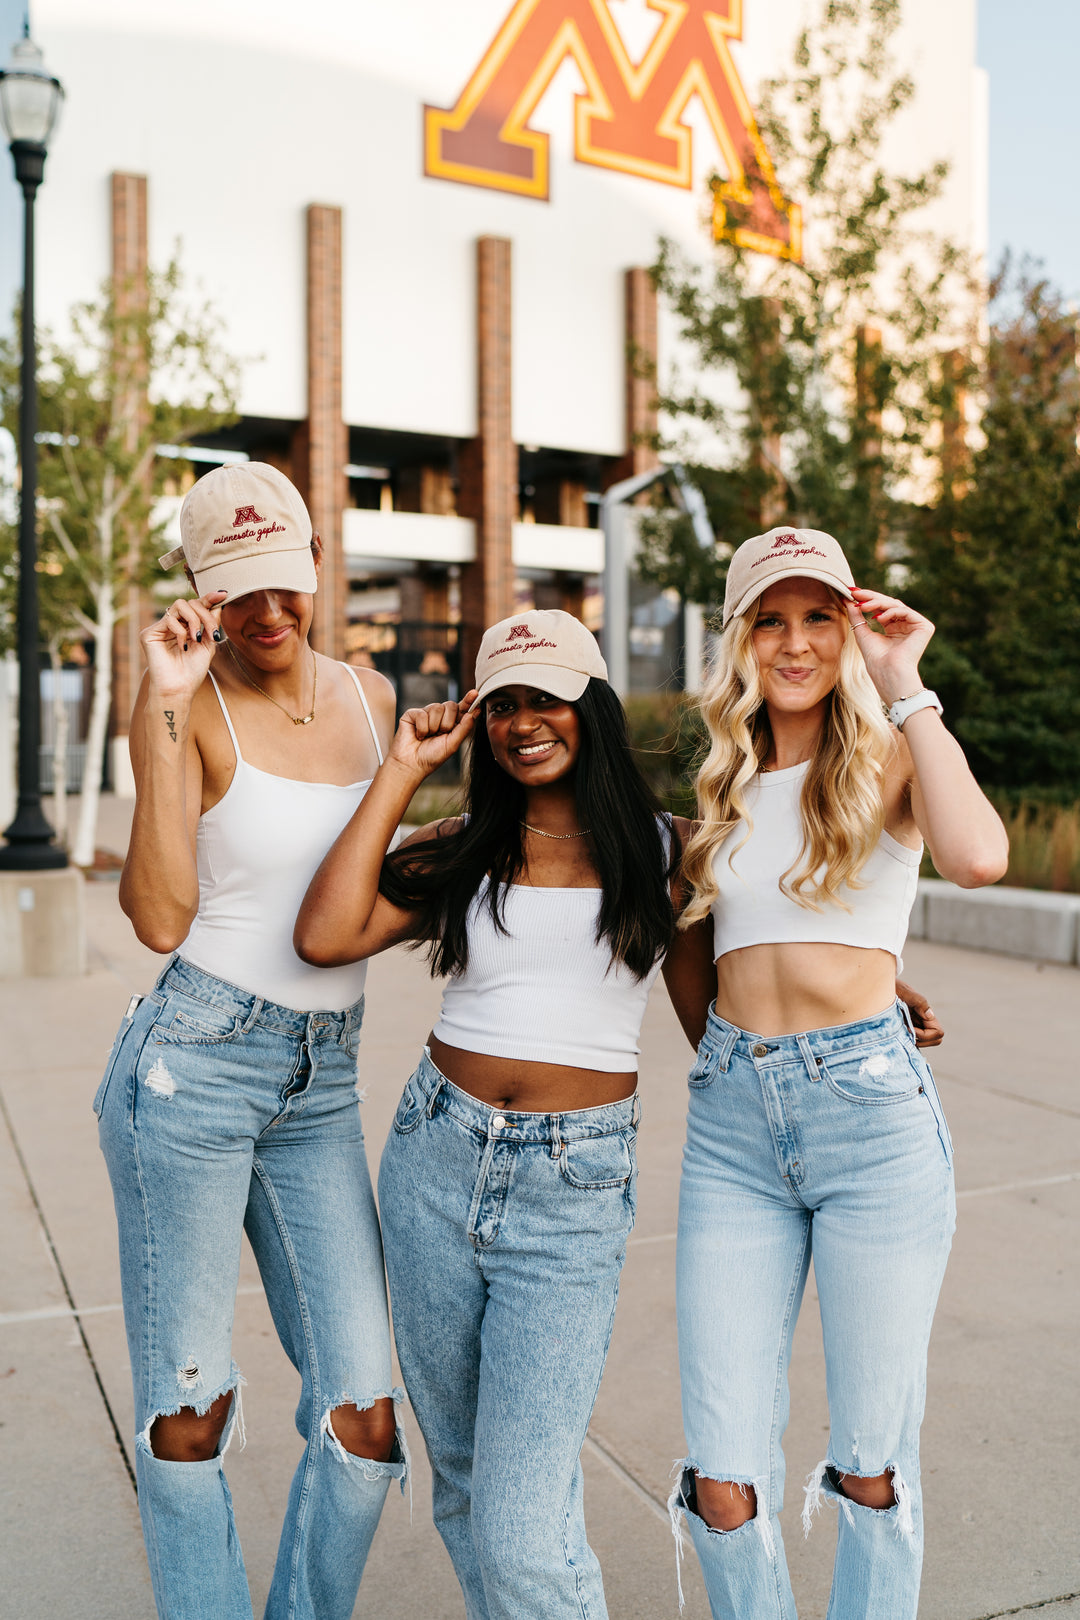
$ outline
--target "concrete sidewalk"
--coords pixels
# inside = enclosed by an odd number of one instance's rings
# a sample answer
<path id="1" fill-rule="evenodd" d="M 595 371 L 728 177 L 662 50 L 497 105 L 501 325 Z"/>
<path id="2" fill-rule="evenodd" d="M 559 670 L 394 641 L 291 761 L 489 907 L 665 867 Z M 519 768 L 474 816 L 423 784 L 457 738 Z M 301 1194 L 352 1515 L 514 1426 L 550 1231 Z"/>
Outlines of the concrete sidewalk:
<path id="1" fill-rule="evenodd" d="M 1080 1616 L 1080 1580 L 1075 1529 L 1077 1218 L 1080 1207 L 1079 971 L 919 943 L 909 947 L 908 976 L 930 994 L 949 1031 L 935 1068 L 956 1141 L 960 1223 L 933 1338 L 923 1450 L 928 1534 L 922 1620 L 983 1620 L 1006 1615 Z M 6 1240 L 0 1253 L 0 1615 L 27 1620 L 154 1620 L 130 1472 L 132 1405 L 119 1297 L 112 1204 L 89 1102 L 130 992 L 149 988 L 161 962 L 138 945 L 117 906 L 115 882 L 87 886 L 92 970 L 84 979 L 0 982 L 4 1045 L 0 1058 L 0 1197 Z M 652 998 L 645 1025 L 638 1226 L 628 1252 L 614 1341 L 585 1455 L 590 1536 L 604 1566 L 611 1620 L 676 1616 L 673 1552 L 664 1509 L 671 1463 L 682 1451 L 675 1350 L 673 1240 L 688 1051 L 661 989 Z M 301 1448 L 291 1421 L 299 1384 L 277 1343 L 250 1254 L 245 1252 L 233 1351 L 246 1376 L 247 1450 L 230 1452 L 228 1467 L 257 1615 L 265 1598 L 289 1478 Z M 464 1605 L 429 1515 L 429 1475 L 413 1424 L 415 1507 L 391 1498 L 378 1533 L 356 1613 L 391 1620 L 461 1620 Z M 400 1091 L 438 1004 L 438 991 L 416 958 L 398 951 L 372 964 L 360 1072 L 369 1094 L 363 1111 L 373 1170 Z M 801 1620 L 824 1620 L 835 1529 L 827 1513 L 805 1543 L 798 1525 L 802 1480 L 825 1452 L 828 1419 L 812 1277 L 794 1351 L 785 1532 Z M 684 1569 L 687 1620 L 706 1620 L 708 1608 L 691 1554 Z M 107 802 L 101 842 L 121 846 L 127 808 Z"/>

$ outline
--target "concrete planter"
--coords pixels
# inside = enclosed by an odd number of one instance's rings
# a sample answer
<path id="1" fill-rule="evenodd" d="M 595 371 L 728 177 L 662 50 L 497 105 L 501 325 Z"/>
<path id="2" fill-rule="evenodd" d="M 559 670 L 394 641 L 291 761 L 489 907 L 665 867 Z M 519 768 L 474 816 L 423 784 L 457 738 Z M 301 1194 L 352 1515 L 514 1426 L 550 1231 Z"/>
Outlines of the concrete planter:
<path id="1" fill-rule="evenodd" d="M 921 880 L 908 934 L 910 938 L 1064 964 L 1080 964 L 1080 896 L 998 886 L 968 891 L 945 881 L 926 879 Z"/>

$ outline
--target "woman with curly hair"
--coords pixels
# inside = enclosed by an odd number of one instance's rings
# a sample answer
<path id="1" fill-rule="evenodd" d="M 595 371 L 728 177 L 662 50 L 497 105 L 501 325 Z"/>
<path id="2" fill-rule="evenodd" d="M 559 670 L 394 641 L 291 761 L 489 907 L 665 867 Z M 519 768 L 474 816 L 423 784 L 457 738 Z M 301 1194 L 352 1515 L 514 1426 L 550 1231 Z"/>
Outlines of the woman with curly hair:
<path id="1" fill-rule="evenodd" d="M 940 875 L 967 888 L 994 882 L 1007 867 L 1007 837 L 918 675 L 918 661 L 934 630 L 929 621 L 890 596 L 857 588 L 839 543 L 819 531 L 778 529 L 742 544 L 730 562 L 719 654 L 701 703 L 712 747 L 697 780 L 701 822 L 684 855 L 685 928 L 711 917 L 709 960 L 683 976 L 684 1026 L 692 1028 L 694 1001 L 709 1012 L 693 1069 L 680 1199 L 677 1275 L 682 1397 L 688 1452 L 671 1502 L 675 1528 L 688 1524 L 717 1620 L 792 1620 L 795 1610 L 780 1531 L 791 1342 L 811 1257 L 820 1301 L 830 1414 L 829 1450 L 808 1484 L 803 1525 L 823 1498 L 840 1510 L 830 1620 L 915 1620 L 923 1553 L 918 1445 L 930 1327 L 954 1228 L 952 1146 L 931 1073 L 894 989 L 925 837 Z"/>

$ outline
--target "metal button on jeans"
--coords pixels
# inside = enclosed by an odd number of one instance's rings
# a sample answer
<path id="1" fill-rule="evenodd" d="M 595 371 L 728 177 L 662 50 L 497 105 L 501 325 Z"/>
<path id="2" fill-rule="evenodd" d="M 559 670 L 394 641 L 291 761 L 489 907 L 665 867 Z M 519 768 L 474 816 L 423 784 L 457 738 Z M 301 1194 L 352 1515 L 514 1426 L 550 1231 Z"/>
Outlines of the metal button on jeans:
<path id="1" fill-rule="evenodd" d="M 760 1058 L 767 1055 L 769 1049 L 767 1045 L 763 1043 L 758 1043 L 753 1046 L 752 1051 L 753 1056 Z"/>
<path id="2" fill-rule="evenodd" d="M 503 1116 L 497 1115 L 491 1119 L 491 1130 L 496 1131 L 505 1128 L 507 1121 Z"/>

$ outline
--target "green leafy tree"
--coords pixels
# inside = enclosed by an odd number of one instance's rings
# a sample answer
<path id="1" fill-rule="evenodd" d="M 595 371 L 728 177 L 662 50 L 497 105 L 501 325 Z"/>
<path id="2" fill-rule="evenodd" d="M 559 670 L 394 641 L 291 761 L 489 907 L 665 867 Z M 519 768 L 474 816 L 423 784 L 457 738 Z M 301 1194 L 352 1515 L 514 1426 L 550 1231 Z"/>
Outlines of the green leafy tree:
<path id="1" fill-rule="evenodd" d="M 913 547 L 910 597 L 938 626 L 924 663 L 928 684 L 934 684 L 980 781 L 1018 795 L 1036 790 L 1061 798 L 1080 797 L 1080 457 L 1077 442 L 1080 414 L 1077 317 L 1048 282 L 1027 268 L 1016 275 L 1007 261 L 992 285 L 992 320 L 981 391 L 981 442 L 959 477 L 947 480 L 937 503 L 925 511 Z"/>
<path id="2" fill-rule="evenodd" d="M 45 634 L 70 632 L 93 642 L 94 679 L 79 823 L 72 848 L 75 865 L 91 865 L 112 686 L 113 630 L 127 608 L 129 587 L 149 582 L 164 526 L 155 509 L 168 479 L 176 477 L 177 462 L 159 457 L 158 445 L 180 445 L 234 421 L 239 369 L 221 342 L 220 323 L 208 306 L 188 296 L 176 260 L 160 272 L 149 271 L 144 284 L 106 282 L 98 298 L 72 310 L 70 338 L 63 343 L 44 333 L 39 344 L 39 450 L 37 499 L 42 617 Z M 0 423 L 17 433 L 19 394 L 19 332 L 0 346 Z"/>
<path id="3" fill-rule="evenodd" d="M 881 153 L 888 126 L 914 95 L 913 81 L 895 70 L 889 46 L 900 19 L 899 0 L 825 0 L 819 20 L 798 37 L 791 70 L 762 86 L 759 120 L 783 191 L 802 203 L 807 227 L 802 259 L 765 259 L 722 237 L 705 267 L 663 240 L 653 274 L 694 358 L 695 383 L 684 388 L 677 377 L 660 394 L 659 405 L 671 427 L 662 447 L 679 453 L 703 489 L 719 543 L 715 553 L 702 552 L 685 520 L 660 511 L 645 518 L 640 568 L 643 576 L 705 605 L 719 602 L 731 546 L 762 528 L 785 521 L 825 529 L 841 537 L 861 581 L 880 581 L 907 528 L 911 495 L 929 477 L 925 452 L 939 420 L 946 383 L 941 350 L 969 347 L 975 303 L 963 256 L 916 226 L 919 211 L 940 194 L 948 170 L 943 162 L 915 175 L 890 174 Z M 707 463 L 699 450 L 704 438 L 717 448 Z"/>

